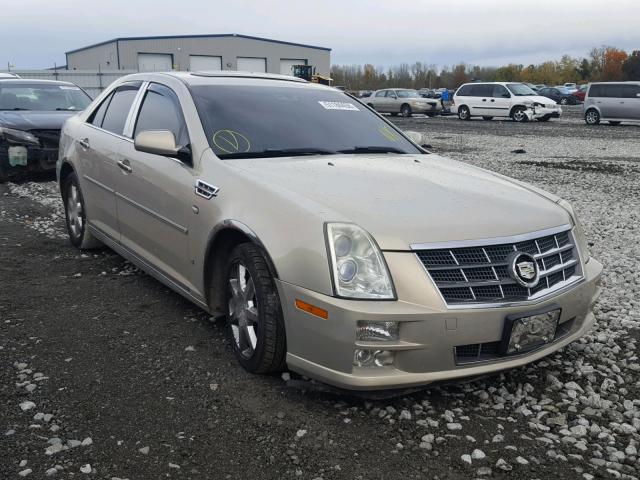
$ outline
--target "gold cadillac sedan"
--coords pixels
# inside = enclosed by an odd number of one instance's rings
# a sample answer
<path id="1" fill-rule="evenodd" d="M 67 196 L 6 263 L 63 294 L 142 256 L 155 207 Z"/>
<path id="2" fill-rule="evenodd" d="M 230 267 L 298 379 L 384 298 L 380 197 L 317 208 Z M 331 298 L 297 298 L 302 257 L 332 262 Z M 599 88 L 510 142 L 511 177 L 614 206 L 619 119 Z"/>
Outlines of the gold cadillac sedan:
<path id="1" fill-rule="evenodd" d="M 109 87 L 85 111 L 67 121 L 62 132 L 57 172 L 71 243 L 81 249 L 106 245 L 214 316 L 226 316 L 228 336 L 240 364 L 252 373 L 274 372 L 285 368 L 346 389 L 384 389 L 421 385 L 440 380 L 469 377 L 517 367 L 550 354 L 583 335 L 595 322 L 591 308 L 600 292 L 601 265 L 589 255 L 582 229 L 570 205 L 559 197 L 501 175 L 429 153 L 413 141 L 417 135 L 404 133 L 366 106 L 342 91 L 289 77 L 232 72 L 178 73 L 130 74 Z"/>

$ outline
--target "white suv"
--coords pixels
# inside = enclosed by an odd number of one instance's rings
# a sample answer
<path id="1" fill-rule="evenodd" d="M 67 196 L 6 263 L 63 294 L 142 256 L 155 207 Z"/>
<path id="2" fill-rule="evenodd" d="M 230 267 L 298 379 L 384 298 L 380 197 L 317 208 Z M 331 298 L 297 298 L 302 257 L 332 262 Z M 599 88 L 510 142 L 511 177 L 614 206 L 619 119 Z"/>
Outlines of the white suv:
<path id="1" fill-rule="evenodd" d="M 518 122 L 524 122 L 530 120 L 547 121 L 553 117 L 557 118 L 561 116 L 563 110 L 555 101 L 539 95 L 530 88 L 522 83 L 494 82 L 490 83 L 471 83 L 462 85 L 454 95 L 454 107 L 457 111 L 458 117 L 462 120 L 468 120 L 474 116 L 480 116 L 487 121 L 497 117 L 509 117 Z"/>

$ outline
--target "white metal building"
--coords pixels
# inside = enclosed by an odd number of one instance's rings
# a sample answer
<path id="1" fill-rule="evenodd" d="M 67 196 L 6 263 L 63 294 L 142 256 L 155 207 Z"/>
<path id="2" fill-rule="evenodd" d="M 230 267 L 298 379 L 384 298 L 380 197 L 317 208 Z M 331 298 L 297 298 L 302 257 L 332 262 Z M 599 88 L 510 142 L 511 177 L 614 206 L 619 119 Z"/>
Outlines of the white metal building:
<path id="1" fill-rule="evenodd" d="M 198 35 L 139 37 L 118 38 L 66 52 L 68 70 L 127 70 L 150 71 L 185 70 L 189 71 L 208 70 L 237 70 L 242 71 L 290 74 L 292 65 L 301 64 L 312 65 L 318 74 L 328 76 L 330 68 L 330 48 L 295 43 L 237 34 Z"/>

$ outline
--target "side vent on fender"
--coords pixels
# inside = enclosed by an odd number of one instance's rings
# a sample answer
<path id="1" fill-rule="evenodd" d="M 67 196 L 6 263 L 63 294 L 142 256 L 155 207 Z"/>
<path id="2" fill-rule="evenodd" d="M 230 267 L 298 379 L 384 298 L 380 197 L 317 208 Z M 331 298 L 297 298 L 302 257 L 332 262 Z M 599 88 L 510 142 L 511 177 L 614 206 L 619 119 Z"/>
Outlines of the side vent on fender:
<path id="1" fill-rule="evenodd" d="M 195 182 L 195 194 L 200 196 L 208 200 L 209 200 L 213 197 L 217 196 L 220 188 L 213 185 L 207 183 L 199 179 Z"/>

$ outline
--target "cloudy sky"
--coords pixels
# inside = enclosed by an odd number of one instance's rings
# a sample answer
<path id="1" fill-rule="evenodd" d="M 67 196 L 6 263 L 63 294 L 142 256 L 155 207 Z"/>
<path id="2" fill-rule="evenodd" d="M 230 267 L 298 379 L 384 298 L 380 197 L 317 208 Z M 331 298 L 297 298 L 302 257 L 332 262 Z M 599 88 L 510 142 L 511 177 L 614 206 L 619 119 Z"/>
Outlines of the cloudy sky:
<path id="1" fill-rule="evenodd" d="M 8 61 L 17 68 L 42 68 L 65 63 L 65 51 L 117 37 L 134 36 L 218 33 L 238 33 L 331 47 L 333 64 L 369 63 L 386 66 L 407 62 L 422 61 L 429 64 L 448 65 L 460 62 L 483 65 L 497 65 L 511 62 L 526 64 L 558 58 L 564 53 L 583 57 L 592 46 L 611 45 L 627 50 L 640 49 L 640 0 L 536 0 L 527 2 L 512 0 L 317 0 L 181 0 L 168 2 L 159 0 L 22 0 L 18 1 L 4 0 L 0 12 L 0 69 L 5 69 Z"/>

